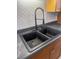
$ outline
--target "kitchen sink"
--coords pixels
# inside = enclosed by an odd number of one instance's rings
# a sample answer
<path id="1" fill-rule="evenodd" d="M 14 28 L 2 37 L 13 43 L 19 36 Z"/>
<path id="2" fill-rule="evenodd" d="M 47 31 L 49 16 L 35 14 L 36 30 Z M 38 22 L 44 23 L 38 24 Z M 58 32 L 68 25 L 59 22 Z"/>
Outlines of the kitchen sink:
<path id="1" fill-rule="evenodd" d="M 52 40 L 58 35 L 60 34 L 60 31 L 57 30 L 49 27 L 44 24 L 45 23 L 44 20 L 44 10 L 42 8 L 38 8 L 35 10 L 35 29 L 30 30 L 25 32 L 25 31 L 20 33 L 20 37 L 24 43 L 25 46 L 28 50 L 30 52 L 34 51 L 35 49 L 39 49 L 40 48 L 47 43 Z M 43 21 L 43 25 L 42 26 L 38 26 L 37 24 L 37 20 L 41 20 L 41 19 L 37 19 L 36 14 L 37 14 L 36 11 L 39 9 L 43 12 L 43 20 L 42 18 Z M 40 28 L 39 29 L 39 27 L 40 27 Z"/>
<path id="2" fill-rule="evenodd" d="M 56 35 L 60 34 L 60 31 L 57 30 L 50 27 L 44 27 L 43 29 L 42 27 L 40 31 L 39 29 L 40 32 L 47 36 L 52 38 L 53 37 L 58 36 Z"/>
<path id="3" fill-rule="evenodd" d="M 30 52 L 31 52 L 40 47 L 47 43 L 52 39 L 53 40 L 56 36 L 60 34 L 60 31 L 57 30 L 49 27 L 40 27 L 41 29 L 36 30 L 32 30 L 25 32 L 20 33 L 20 37 L 22 40 L 25 46 L 28 50 Z"/>
<path id="4" fill-rule="evenodd" d="M 50 39 L 50 38 L 46 36 L 38 31 L 31 31 L 27 33 L 23 33 L 21 36 L 26 47 L 29 51 L 32 51 L 39 47 L 43 44 Z"/>

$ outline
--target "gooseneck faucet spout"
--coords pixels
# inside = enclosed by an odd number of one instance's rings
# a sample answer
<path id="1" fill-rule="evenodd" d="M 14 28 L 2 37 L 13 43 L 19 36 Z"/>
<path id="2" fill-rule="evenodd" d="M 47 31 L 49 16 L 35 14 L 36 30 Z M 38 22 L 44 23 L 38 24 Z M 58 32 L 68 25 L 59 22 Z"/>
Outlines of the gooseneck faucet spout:
<path id="1" fill-rule="evenodd" d="M 35 28 L 37 31 L 37 20 L 43 20 L 43 26 L 44 24 L 44 10 L 41 8 L 39 7 L 35 9 Z M 37 19 L 37 11 L 40 10 L 41 10 L 43 14 L 43 19 Z"/>

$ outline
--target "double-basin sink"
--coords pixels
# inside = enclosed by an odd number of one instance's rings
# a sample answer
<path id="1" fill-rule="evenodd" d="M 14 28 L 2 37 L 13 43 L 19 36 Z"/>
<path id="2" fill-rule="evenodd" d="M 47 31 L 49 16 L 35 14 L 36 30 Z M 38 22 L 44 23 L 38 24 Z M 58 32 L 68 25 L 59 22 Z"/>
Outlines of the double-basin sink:
<path id="1" fill-rule="evenodd" d="M 57 30 L 49 27 L 39 27 L 42 29 L 27 31 L 29 32 L 25 32 L 20 35 L 22 40 L 23 41 L 25 46 L 28 50 L 30 52 L 35 51 L 33 50 L 37 49 L 45 44 L 51 40 L 52 40 L 61 33 L 60 32 L 60 31 Z"/>

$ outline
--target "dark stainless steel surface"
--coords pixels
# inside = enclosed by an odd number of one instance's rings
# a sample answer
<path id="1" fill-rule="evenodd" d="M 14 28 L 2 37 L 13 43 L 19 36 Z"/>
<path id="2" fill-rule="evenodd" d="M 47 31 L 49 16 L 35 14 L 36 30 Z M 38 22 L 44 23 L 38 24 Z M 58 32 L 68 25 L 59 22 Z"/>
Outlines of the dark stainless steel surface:
<path id="1" fill-rule="evenodd" d="M 40 47 L 31 52 L 29 52 L 27 48 L 26 48 L 19 35 L 19 33 L 24 32 L 29 32 L 27 31 L 32 30 L 35 28 L 33 27 L 31 28 L 29 28 L 29 30 L 25 29 L 23 30 L 19 30 L 18 33 L 18 38 L 17 36 L 18 42 L 18 49 L 17 47 L 18 51 L 18 59 L 22 59 L 26 58 L 26 59 L 30 57 L 32 55 L 40 50 L 54 41 L 58 38 L 61 37 L 61 34 L 60 34 L 56 36 L 50 40 L 46 41 L 48 42 L 44 41 L 47 42 Z M 59 24 L 55 23 L 52 23 L 52 22 L 46 25 L 54 29 L 61 31 L 61 26 Z"/>

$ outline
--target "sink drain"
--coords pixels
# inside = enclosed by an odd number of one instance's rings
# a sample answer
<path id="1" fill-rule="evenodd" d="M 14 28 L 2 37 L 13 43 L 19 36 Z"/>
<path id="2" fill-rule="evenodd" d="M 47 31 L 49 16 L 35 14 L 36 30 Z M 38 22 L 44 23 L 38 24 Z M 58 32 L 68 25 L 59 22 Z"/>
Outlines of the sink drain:
<path id="1" fill-rule="evenodd" d="M 31 48 L 32 48 L 40 44 L 41 43 L 43 42 L 38 38 L 34 38 L 36 39 L 33 39 L 29 41 L 27 41 L 27 43 L 30 47 Z"/>

